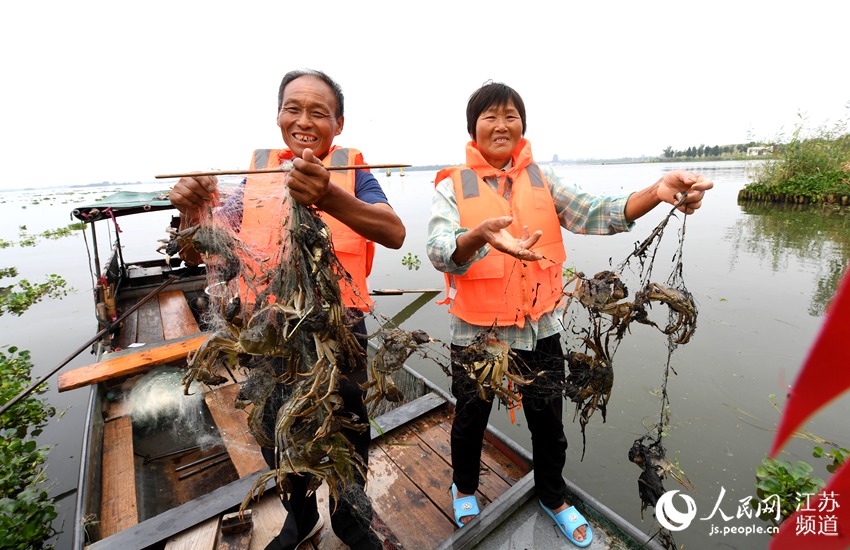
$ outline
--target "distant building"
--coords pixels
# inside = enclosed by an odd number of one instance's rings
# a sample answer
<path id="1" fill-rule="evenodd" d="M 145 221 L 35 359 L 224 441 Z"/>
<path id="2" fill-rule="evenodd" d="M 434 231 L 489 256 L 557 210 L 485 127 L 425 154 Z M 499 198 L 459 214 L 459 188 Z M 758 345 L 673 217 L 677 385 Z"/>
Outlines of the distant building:
<path id="1" fill-rule="evenodd" d="M 761 146 L 757 147 L 747 147 L 747 156 L 761 156 L 771 154 L 775 152 L 775 146 Z"/>

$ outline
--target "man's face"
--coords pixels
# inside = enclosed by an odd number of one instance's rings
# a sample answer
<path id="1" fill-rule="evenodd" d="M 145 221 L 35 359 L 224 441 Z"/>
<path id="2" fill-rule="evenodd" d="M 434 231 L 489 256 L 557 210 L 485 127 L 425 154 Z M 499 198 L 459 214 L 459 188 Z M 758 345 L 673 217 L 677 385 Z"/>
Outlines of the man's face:
<path id="1" fill-rule="evenodd" d="M 284 90 L 281 108 L 278 115 L 278 122 L 284 142 L 296 157 L 302 157 L 304 149 L 310 148 L 318 158 L 323 158 L 328 152 L 335 136 L 339 135 L 343 128 L 344 117 L 336 117 L 336 99 L 332 89 L 318 77 L 310 76 L 302 76 L 288 83 Z"/>
<path id="2" fill-rule="evenodd" d="M 479 150 L 485 160 L 492 166 L 500 169 L 508 163 L 514 150 L 522 137 L 522 121 L 519 113 L 512 101 L 503 106 L 492 106 L 481 113 L 476 122 L 476 133 L 475 140 Z"/>

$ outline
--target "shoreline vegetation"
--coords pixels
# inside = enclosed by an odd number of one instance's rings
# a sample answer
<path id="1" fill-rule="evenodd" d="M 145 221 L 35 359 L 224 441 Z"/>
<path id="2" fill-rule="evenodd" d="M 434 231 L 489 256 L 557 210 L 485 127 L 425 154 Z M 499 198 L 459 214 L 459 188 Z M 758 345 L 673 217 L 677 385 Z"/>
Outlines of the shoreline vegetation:
<path id="1" fill-rule="evenodd" d="M 738 202 L 756 202 L 835 205 L 844 207 L 850 205 L 850 134 L 816 136 L 811 138 L 801 138 L 796 132 L 793 140 L 780 149 L 780 157 L 773 162 L 765 163 L 757 168 L 755 180 L 739 191 Z"/>

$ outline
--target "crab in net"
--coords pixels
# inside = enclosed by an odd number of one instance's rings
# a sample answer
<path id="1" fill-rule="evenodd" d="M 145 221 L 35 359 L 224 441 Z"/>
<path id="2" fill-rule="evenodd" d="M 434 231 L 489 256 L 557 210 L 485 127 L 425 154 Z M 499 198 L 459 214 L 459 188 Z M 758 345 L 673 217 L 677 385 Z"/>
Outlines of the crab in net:
<path id="1" fill-rule="evenodd" d="M 220 283 L 230 281 L 239 274 L 242 264 L 237 253 L 236 241 L 239 240 L 230 232 L 216 224 L 198 224 L 185 229 L 179 230 L 172 227 L 165 228 L 169 238 L 157 240 L 162 243 L 155 251 L 164 254 L 167 263 L 171 263 L 172 258 L 179 255 L 190 247 L 205 255 L 207 262 L 216 266 L 212 271 L 216 273 Z"/>
<path id="2" fill-rule="evenodd" d="M 283 492 L 288 492 L 287 474 L 313 474 L 312 490 L 325 480 L 334 499 L 358 476 L 366 478 L 362 462 L 341 429 L 367 430 L 368 419 L 341 414 L 342 403 L 338 385 L 346 372 L 366 370 L 366 354 L 349 327 L 351 322 L 343 303 L 340 281 L 349 276 L 333 252 L 329 229 L 314 209 L 291 200 L 286 185 L 269 187 L 269 194 L 277 193 L 275 201 L 264 195 L 267 206 L 279 208 L 268 218 L 281 227 L 276 251 L 259 253 L 241 241 L 232 221 L 208 212 L 197 228 L 180 233 L 181 249 L 190 243 L 202 254 L 207 265 L 209 312 L 204 320 L 214 333 L 189 359 L 189 370 L 184 380 L 187 389 L 192 381 L 222 381 L 223 375 L 238 367 L 247 376 L 237 395 L 237 406 L 249 409 L 249 428 L 260 444 L 275 449 L 276 467 L 257 479 L 250 494 L 261 492 L 264 482 L 274 476 Z M 272 395 L 285 387 L 285 398 L 277 412 L 273 434 L 266 433 L 262 417 Z"/>
<path id="3" fill-rule="evenodd" d="M 452 353 L 452 361 L 461 367 L 468 378 L 472 381 L 481 400 L 490 401 L 496 397 L 510 409 L 520 401 L 521 388 L 533 380 L 523 373 L 522 361 L 507 344 L 493 336 L 492 330 L 479 332 L 471 345 Z"/>
<path id="4" fill-rule="evenodd" d="M 645 436 L 635 440 L 628 454 L 628 459 L 642 469 L 642 473 L 638 480 L 638 488 L 641 501 L 641 518 L 647 507 L 655 507 L 659 498 L 666 492 L 662 482 L 667 476 L 671 477 L 686 489 L 693 490 L 694 487 L 690 480 L 680 467 L 666 458 L 666 449 L 662 446 L 660 437 L 656 438 Z"/>
<path id="5" fill-rule="evenodd" d="M 420 330 L 408 331 L 398 328 L 392 328 L 382 327 L 376 334 L 370 337 L 380 341 L 378 348 L 369 364 L 370 370 L 370 381 L 361 387 L 368 392 L 368 397 L 364 400 L 365 404 L 370 405 L 369 414 L 373 414 L 382 400 L 386 400 L 393 403 L 400 403 L 404 398 L 403 393 L 394 382 L 392 375 L 403 367 L 404 363 L 412 354 L 421 350 L 424 344 L 433 342 L 426 332 Z"/>
<path id="6" fill-rule="evenodd" d="M 611 271 L 601 271 L 591 278 L 586 278 L 582 272 L 577 273 L 565 283 L 564 295 L 568 298 L 564 309 L 565 315 L 574 299 L 588 312 L 589 326 L 582 328 L 572 327 L 585 351 L 572 351 L 567 354 L 568 371 L 565 394 L 576 405 L 574 417 L 579 417 L 583 440 L 586 441 L 586 427 L 596 410 L 600 410 L 605 422 L 614 379 L 612 359 L 616 344 L 625 332 L 632 317 L 632 304 L 624 301 L 628 294 L 628 289 L 618 275 Z M 566 291 L 566 287 L 575 281 L 575 288 L 571 291 Z"/>
<path id="7" fill-rule="evenodd" d="M 672 337 L 672 342 L 676 344 L 685 344 L 689 342 L 696 329 L 697 307 L 692 294 L 682 285 L 681 288 L 650 281 L 642 290 L 637 293 L 635 302 L 632 306 L 635 321 L 652 326 L 658 329 L 664 334 Z M 651 306 L 652 301 L 668 305 L 669 311 L 669 321 L 663 329 L 657 324 L 649 319 L 645 306 Z"/>

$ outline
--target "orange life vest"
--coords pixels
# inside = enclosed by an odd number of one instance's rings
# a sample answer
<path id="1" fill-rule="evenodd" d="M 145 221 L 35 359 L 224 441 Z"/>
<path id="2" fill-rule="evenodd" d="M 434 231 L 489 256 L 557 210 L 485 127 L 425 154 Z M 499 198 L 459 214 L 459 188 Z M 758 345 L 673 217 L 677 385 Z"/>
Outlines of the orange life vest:
<path id="1" fill-rule="evenodd" d="M 522 235 L 523 227 L 528 226 L 529 234 L 542 229 L 542 236 L 532 249 L 545 257 L 539 261 L 522 262 L 493 248 L 485 257 L 474 263 L 463 276 L 446 276 L 447 286 L 453 281 L 456 292 L 448 312 L 475 326 L 524 326 L 526 315 L 536 320 L 556 307 L 562 296 L 562 265 L 566 258 L 560 224 L 548 184 L 539 166 L 532 160 L 530 143 L 522 138 L 513 154 L 512 167 L 506 171 L 495 169 L 486 162 L 472 141 L 466 146 L 467 166 L 447 168 L 439 172 L 435 180 L 435 185 L 448 176 L 452 179 L 462 227 L 475 228 L 485 219 L 503 216 L 512 216 L 513 220 L 507 231 L 518 238 Z M 509 177 L 512 182 L 510 203 L 482 179 L 491 176 L 499 177 L 502 183 Z"/>
<path id="2" fill-rule="evenodd" d="M 281 237 L 278 223 L 269 224 L 269 220 L 279 222 L 285 214 L 279 194 L 271 192 L 282 188 L 286 177 L 286 173 L 249 175 L 245 185 L 243 201 L 243 213 L 240 238 L 261 253 L 256 261 L 261 264 L 263 257 L 272 257 L 280 247 Z M 375 245 L 335 218 L 324 212 L 318 212 L 331 231 L 331 238 L 335 253 L 351 279 L 351 283 L 345 279 L 339 280 L 344 306 L 364 311 L 370 311 L 374 303 L 369 296 L 366 280 L 371 271 Z M 293 159 L 289 149 L 279 150 L 259 149 L 254 152 L 250 169 L 278 168 L 282 161 Z M 326 166 L 336 166 L 364 164 L 362 154 L 356 149 L 333 146 L 322 162 Z M 355 193 L 355 170 L 350 170 L 330 171 L 330 181 L 352 195 Z"/>

